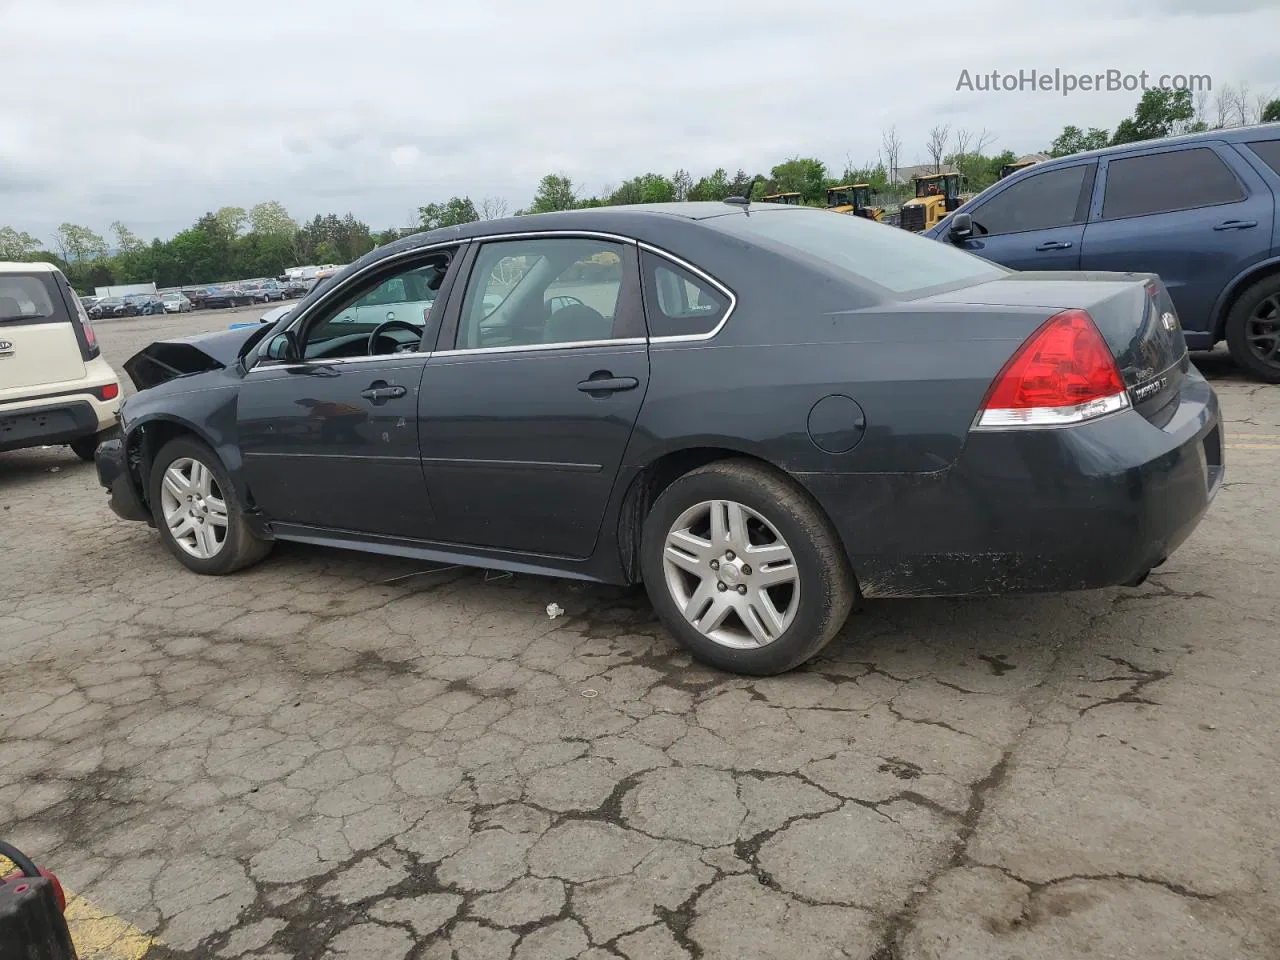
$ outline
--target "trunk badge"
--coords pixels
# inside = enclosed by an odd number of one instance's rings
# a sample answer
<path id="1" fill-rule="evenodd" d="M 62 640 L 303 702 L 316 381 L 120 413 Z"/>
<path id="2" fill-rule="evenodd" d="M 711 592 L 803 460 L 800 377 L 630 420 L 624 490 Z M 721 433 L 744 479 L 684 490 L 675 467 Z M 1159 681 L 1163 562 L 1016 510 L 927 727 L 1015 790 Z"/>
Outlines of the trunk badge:
<path id="1" fill-rule="evenodd" d="M 0 340 L 0 354 L 4 354 L 6 355 L 11 354 L 14 350 L 14 346 L 11 341 L 4 340 Z"/>

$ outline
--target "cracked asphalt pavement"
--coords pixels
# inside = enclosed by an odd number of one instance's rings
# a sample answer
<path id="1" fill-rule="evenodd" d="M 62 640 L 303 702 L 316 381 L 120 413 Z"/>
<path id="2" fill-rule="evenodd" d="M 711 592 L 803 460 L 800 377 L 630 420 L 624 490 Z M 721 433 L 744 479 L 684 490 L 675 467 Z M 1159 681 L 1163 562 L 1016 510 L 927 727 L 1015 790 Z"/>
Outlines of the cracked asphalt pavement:
<path id="1" fill-rule="evenodd" d="M 1248 383 L 1221 354 L 1197 360 L 1220 392 L 1228 424 L 1228 483 L 1194 537 L 1139 589 L 965 601 L 869 602 L 816 663 L 785 677 L 753 681 L 695 666 L 659 628 L 642 592 L 456 569 L 431 572 L 407 562 L 284 544 L 262 565 L 231 578 L 201 578 L 181 570 L 146 526 L 115 520 L 89 466 L 61 448 L 0 455 L 0 534 L 5 568 L 0 607 L 0 834 L 29 851 L 91 902 L 159 939 L 151 958 L 677 959 L 682 958 L 1073 960 L 1080 958 L 1247 960 L 1280 957 L 1280 653 L 1276 623 L 1280 560 L 1280 388 Z M 225 328 L 226 313 L 101 323 L 98 335 L 115 366 L 162 331 Z"/>

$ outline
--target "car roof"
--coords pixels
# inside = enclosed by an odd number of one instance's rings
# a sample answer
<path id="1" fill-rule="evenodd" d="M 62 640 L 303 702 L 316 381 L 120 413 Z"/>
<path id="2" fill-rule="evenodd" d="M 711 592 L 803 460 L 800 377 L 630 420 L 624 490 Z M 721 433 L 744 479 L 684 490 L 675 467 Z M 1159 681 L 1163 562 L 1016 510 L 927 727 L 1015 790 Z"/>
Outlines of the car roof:
<path id="1" fill-rule="evenodd" d="M 0 273 L 7 273 L 54 272 L 59 269 L 56 265 L 43 261 L 20 262 L 0 261 Z"/>
<path id="2" fill-rule="evenodd" d="M 1048 167 L 1093 158 L 1103 157 L 1129 151 L 1214 141 L 1237 143 L 1280 138 L 1280 122 L 1219 129 L 1113 145 L 1090 151 L 1079 152 L 1033 164 L 1023 169 L 1034 169 L 1038 172 Z"/>

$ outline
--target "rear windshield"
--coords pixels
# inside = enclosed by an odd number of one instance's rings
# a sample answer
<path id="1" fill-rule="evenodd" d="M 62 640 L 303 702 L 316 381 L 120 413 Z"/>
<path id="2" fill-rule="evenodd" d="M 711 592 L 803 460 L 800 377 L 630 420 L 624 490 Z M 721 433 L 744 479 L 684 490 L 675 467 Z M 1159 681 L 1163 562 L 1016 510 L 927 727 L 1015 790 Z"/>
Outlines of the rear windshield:
<path id="1" fill-rule="evenodd" d="M 879 288 L 896 297 L 907 298 L 997 279 L 1011 271 L 944 243 L 858 217 L 820 210 L 805 211 L 757 211 L 747 215 L 727 215 L 704 221 L 714 227 L 783 252 L 796 253 L 853 276 L 865 285 Z"/>
<path id="2" fill-rule="evenodd" d="M 15 324 L 41 322 L 55 322 L 69 320 L 51 273 L 0 273 L 0 324 Z"/>

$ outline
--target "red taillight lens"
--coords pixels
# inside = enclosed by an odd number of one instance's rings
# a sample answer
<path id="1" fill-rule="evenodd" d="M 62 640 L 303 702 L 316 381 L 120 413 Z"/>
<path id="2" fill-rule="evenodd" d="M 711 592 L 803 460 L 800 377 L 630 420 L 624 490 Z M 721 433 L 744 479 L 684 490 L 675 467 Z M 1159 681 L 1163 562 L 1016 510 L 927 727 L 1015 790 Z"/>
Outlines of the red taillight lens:
<path id="1" fill-rule="evenodd" d="M 983 404 L 975 427 L 996 428 L 1069 425 L 1129 407 L 1127 390 L 1111 351 L 1086 310 L 1070 310 L 1054 315 L 1024 343 L 1005 366 L 992 385 Z"/>
<path id="2" fill-rule="evenodd" d="M 114 399 L 119 396 L 119 385 L 116 383 L 110 383 L 98 388 L 97 392 L 100 399 L 104 401 L 108 401 Z"/>
<path id="3" fill-rule="evenodd" d="M 81 316 L 81 324 L 87 346 L 92 350 L 97 348 L 96 334 L 91 321 L 85 316 Z"/>

